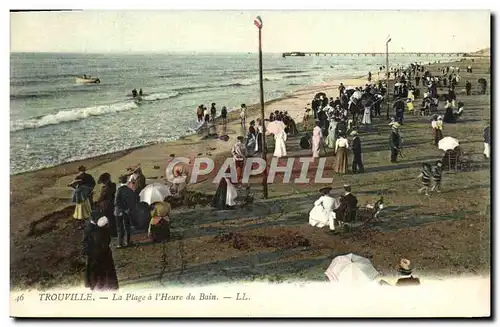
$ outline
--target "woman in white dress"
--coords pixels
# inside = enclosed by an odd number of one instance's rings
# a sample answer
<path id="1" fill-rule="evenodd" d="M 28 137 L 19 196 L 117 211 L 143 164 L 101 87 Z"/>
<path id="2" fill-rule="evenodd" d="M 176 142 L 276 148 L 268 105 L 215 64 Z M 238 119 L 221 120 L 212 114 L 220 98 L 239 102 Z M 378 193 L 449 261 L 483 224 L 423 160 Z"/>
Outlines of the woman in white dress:
<path id="1" fill-rule="evenodd" d="M 365 107 L 364 109 L 364 113 L 362 121 L 362 124 L 371 124 L 371 107 Z"/>
<path id="2" fill-rule="evenodd" d="M 283 130 L 274 135 L 275 141 L 275 145 L 274 156 L 280 158 L 280 157 L 284 157 L 287 155 L 286 146 L 285 141 L 286 143 L 287 137 L 287 136 L 284 130 Z"/>
<path id="3" fill-rule="evenodd" d="M 320 145 L 323 137 L 321 129 L 319 125 L 319 121 L 316 121 L 316 125 L 313 130 L 312 145 L 313 158 L 317 158 L 319 157 Z"/>
<path id="4" fill-rule="evenodd" d="M 336 140 L 335 133 L 338 122 L 338 120 L 336 119 L 332 119 L 330 122 L 328 131 L 328 135 L 325 139 L 325 144 L 328 148 L 332 148 L 331 149 L 335 147 Z"/>
<path id="5" fill-rule="evenodd" d="M 331 230 L 335 230 L 335 220 L 336 218 L 334 210 L 338 208 L 340 204 L 339 200 L 330 196 L 331 187 L 326 187 L 319 190 L 322 195 L 319 199 L 315 201 L 313 209 L 309 212 L 309 223 L 311 226 L 321 228 L 328 224 L 330 229 Z"/>

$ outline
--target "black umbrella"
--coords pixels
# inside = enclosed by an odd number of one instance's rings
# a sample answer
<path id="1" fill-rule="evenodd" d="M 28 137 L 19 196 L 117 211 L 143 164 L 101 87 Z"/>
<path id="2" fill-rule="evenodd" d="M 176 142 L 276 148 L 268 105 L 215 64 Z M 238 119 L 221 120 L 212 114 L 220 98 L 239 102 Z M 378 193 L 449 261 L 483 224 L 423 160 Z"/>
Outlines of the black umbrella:
<path id="1" fill-rule="evenodd" d="M 324 92 L 320 92 L 316 94 L 315 97 L 316 98 L 322 97 L 320 96 L 326 97 L 326 94 Z"/>

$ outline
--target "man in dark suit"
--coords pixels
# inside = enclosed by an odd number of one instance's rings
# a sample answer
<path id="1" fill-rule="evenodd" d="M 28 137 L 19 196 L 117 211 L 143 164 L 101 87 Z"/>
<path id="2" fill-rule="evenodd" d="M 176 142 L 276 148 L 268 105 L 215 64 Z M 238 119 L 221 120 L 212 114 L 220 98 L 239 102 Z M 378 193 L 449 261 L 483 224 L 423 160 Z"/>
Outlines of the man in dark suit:
<path id="1" fill-rule="evenodd" d="M 348 204 L 350 209 L 356 210 L 358 202 L 357 198 L 351 193 L 351 186 L 346 184 L 345 183 L 344 188 L 345 192 L 344 199 Z"/>
<path id="2" fill-rule="evenodd" d="M 120 184 L 116 192 L 114 204 L 115 207 L 114 212 L 116 219 L 118 242 L 118 248 L 126 247 L 131 245 L 130 239 L 131 229 L 131 213 L 135 208 L 137 200 L 136 194 L 132 189 L 128 187 L 127 182 L 127 176 L 123 175 L 119 179 Z M 124 237 L 126 242 L 124 244 Z"/>
<path id="3" fill-rule="evenodd" d="M 401 140 L 398 129 L 399 128 L 399 124 L 397 123 L 393 123 L 392 126 L 392 131 L 390 136 L 390 140 L 391 158 L 391 162 L 396 163 L 397 161 L 398 155 L 400 151 L 401 144 Z"/>
<path id="4" fill-rule="evenodd" d="M 340 202 L 340 206 L 335 211 L 337 215 L 337 219 L 342 222 L 352 222 L 355 220 L 357 207 L 357 198 L 351 193 L 351 189 L 350 185 L 344 185 L 345 194 L 341 197 Z"/>
<path id="5" fill-rule="evenodd" d="M 357 173 L 359 167 L 359 173 L 363 173 L 364 171 L 364 167 L 362 161 L 362 157 L 361 142 L 357 131 L 350 132 L 353 137 L 352 145 L 353 155 L 352 169 L 353 173 Z"/>

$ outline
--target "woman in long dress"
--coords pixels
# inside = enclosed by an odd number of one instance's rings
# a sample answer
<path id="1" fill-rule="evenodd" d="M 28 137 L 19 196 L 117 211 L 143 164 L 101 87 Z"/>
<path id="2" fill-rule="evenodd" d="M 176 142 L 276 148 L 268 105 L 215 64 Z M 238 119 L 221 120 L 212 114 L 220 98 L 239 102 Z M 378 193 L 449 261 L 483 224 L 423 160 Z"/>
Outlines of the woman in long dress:
<path id="1" fill-rule="evenodd" d="M 334 198 L 329 194 L 332 188 L 331 187 L 327 187 L 320 190 L 320 192 L 322 195 L 319 199 L 315 201 L 313 209 L 309 212 L 309 223 L 311 226 L 321 228 L 328 224 L 330 229 L 331 230 L 335 230 L 335 222 L 336 216 L 334 210 L 340 206 L 339 200 Z"/>
<path id="2" fill-rule="evenodd" d="M 364 108 L 364 113 L 362 121 L 362 124 L 371 124 L 371 107 L 368 107 L 368 106 Z"/>
<path id="3" fill-rule="evenodd" d="M 326 146 L 331 149 L 332 149 L 335 147 L 336 139 L 336 129 L 338 121 L 337 119 L 333 119 L 330 123 L 327 137 L 325 139 L 325 146 Z"/>
<path id="4" fill-rule="evenodd" d="M 334 166 L 334 172 L 340 174 L 344 174 L 348 172 L 348 148 L 349 148 L 347 139 L 345 137 L 345 133 L 344 135 L 343 133 L 339 135 L 339 139 L 336 142 L 335 148 L 336 158 Z"/>
<path id="5" fill-rule="evenodd" d="M 109 245 L 111 240 L 109 227 L 107 217 L 104 216 L 100 218 L 93 217 L 87 221 L 84 232 L 83 245 L 83 253 L 87 258 L 87 262 L 85 276 L 85 287 L 95 290 L 118 290 L 118 281 L 113 259 L 112 252 Z"/>
<path id="6" fill-rule="evenodd" d="M 313 158 L 318 158 L 319 156 L 320 146 L 322 139 L 322 132 L 320 126 L 320 122 L 316 120 L 316 125 L 313 130 L 312 145 Z"/>
<path id="7" fill-rule="evenodd" d="M 111 181 L 111 177 L 109 173 L 104 173 L 99 176 L 98 184 L 103 184 L 99 197 L 96 202 L 99 209 L 102 214 L 107 217 L 111 235 L 113 237 L 117 236 L 116 222 L 114 214 L 114 204 L 116 189 L 116 184 Z"/>
<path id="8" fill-rule="evenodd" d="M 275 145 L 274 156 L 280 158 L 280 157 L 284 157 L 287 155 L 286 146 L 285 141 L 286 143 L 287 137 L 287 136 L 284 130 L 281 131 L 274 135 L 275 141 Z"/>
<path id="9" fill-rule="evenodd" d="M 92 210 L 90 200 L 90 195 L 93 189 L 83 184 L 83 179 L 80 179 L 81 175 L 79 174 L 74 181 L 70 182 L 69 186 L 74 188 L 72 197 L 72 201 L 75 205 L 75 210 L 73 216 L 74 219 L 78 220 L 84 224 L 85 220 L 91 217 Z M 80 226 L 83 228 L 83 225 Z"/>
<path id="10" fill-rule="evenodd" d="M 218 187 L 214 196 L 212 200 L 212 206 L 220 210 L 224 210 L 233 208 L 236 204 L 236 199 L 238 195 L 237 191 L 235 187 L 231 182 L 230 178 L 222 177 L 219 183 Z M 226 169 L 226 173 L 230 173 L 230 168 Z"/>

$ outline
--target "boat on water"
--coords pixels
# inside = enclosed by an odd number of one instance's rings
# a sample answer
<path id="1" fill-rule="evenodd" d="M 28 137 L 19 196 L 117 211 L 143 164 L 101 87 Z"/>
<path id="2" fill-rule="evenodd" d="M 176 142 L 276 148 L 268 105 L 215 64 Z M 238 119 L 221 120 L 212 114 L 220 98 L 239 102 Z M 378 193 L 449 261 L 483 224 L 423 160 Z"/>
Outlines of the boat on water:
<path id="1" fill-rule="evenodd" d="M 100 83 L 100 79 L 98 78 L 93 78 L 90 76 L 84 75 L 76 78 L 76 83 L 81 84 L 98 84 Z"/>

